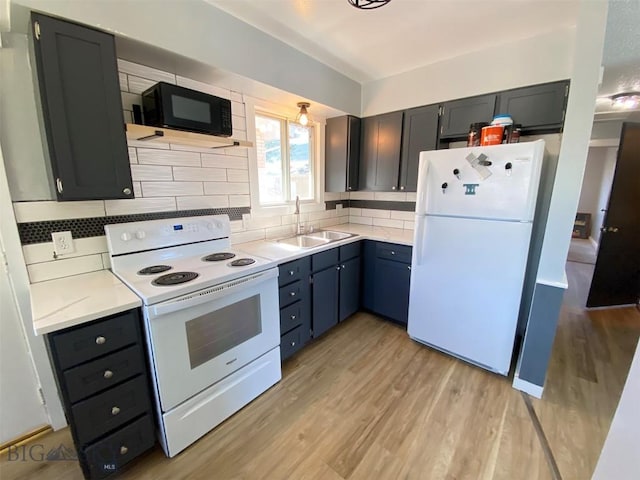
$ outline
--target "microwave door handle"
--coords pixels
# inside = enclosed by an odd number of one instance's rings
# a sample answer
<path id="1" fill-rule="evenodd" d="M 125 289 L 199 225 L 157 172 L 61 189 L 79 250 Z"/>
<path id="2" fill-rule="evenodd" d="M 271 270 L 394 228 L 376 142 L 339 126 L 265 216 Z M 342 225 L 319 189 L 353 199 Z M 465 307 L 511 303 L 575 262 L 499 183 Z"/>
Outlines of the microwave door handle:
<path id="1" fill-rule="evenodd" d="M 241 289 L 247 288 L 263 282 L 278 275 L 278 269 L 272 269 L 263 272 L 245 277 L 219 285 L 216 285 L 202 291 L 190 294 L 165 302 L 153 306 L 149 309 L 154 317 L 160 316 L 180 310 L 184 310 L 188 308 L 218 299 L 236 292 Z"/>

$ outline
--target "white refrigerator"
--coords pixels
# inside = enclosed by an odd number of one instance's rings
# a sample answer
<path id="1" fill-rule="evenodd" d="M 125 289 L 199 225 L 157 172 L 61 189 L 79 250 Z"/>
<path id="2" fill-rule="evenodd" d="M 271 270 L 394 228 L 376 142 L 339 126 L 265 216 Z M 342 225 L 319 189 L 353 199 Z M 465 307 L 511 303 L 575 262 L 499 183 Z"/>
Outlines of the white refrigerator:
<path id="1" fill-rule="evenodd" d="M 545 146 L 543 140 L 525 143 L 421 152 L 420 157 L 410 291 L 408 333 L 412 339 L 499 374 L 507 375 L 510 367 L 519 312 Z"/>

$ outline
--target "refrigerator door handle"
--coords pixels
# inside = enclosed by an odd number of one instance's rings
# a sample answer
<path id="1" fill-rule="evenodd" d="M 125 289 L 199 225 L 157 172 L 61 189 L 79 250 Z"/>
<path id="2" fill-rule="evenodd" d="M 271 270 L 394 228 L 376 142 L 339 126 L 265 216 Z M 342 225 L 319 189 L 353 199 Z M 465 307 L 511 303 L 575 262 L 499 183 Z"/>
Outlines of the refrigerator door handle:
<path id="1" fill-rule="evenodd" d="M 423 215 L 416 215 L 415 232 L 415 245 L 416 253 L 415 257 L 416 265 L 422 265 L 423 261 L 425 236 L 424 232 L 426 223 L 426 217 Z"/>

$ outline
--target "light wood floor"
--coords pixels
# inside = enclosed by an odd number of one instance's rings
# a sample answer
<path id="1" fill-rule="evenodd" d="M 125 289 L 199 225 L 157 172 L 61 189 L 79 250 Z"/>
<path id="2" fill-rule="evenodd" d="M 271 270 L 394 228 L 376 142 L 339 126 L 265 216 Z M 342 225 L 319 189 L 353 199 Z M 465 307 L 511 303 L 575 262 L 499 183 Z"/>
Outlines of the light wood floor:
<path id="1" fill-rule="evenodd" d="M 463 363 L 410 341 L 403 329 L 362 312 L 313 343 L 284 365 L 281 382 L 174 459 L 166 459 L 158 448 L 140 460 L 120 478 L 131 479 L 369 479 L 460 479 L 549 480 L 553 478 L 520 393 L 512 389 L 509 380 Z M 640 314 L 634 311 L 584 312 L 578 307 L 579 294 L 571 289 L 565 299 L 544 398 L 534 403 L 564 480 L 589 480 L 611 420 L 640 330 Z M 75 462 L 8 462 L 4 458 L 0 464 L 1 479 L 82 479 L 81 471 Z M 44 451 L 61 443 L 72 445 L 66 428 L 36 441 L 45 444 Z M 570 271 L 570 275 L 581 275 L 580 271 Z"/>

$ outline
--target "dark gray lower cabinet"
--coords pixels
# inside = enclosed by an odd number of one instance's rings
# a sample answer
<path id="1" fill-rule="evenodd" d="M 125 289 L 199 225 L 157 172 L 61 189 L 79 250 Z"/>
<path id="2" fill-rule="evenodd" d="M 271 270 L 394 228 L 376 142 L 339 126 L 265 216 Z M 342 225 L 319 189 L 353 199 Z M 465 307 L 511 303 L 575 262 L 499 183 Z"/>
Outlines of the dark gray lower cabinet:
<path id="1" fill-rule="evenodd" d="M 153 447 L 155 443 L 154 419 L 139 313 L 137 309 L 47 335 L 47 344 L 81 467 L 86 479 L 98 479 L 120 472 L 123 467 L 139 455 Z"/>
<path id="2" fill-rule="evenodd" d="M 411 247 L 383 242 L 366 241 L 364 247 L 364 284 L 363 305 L 365 309 L 405 325 L 407 324 L 411 266 Z"/>
<path id="3" fill-rule="evenodd" d="M 281 359 L 285 360 L 294 354 L 310 340 L 311 336 L 310 285 L 310 257 L 305 257 L 283 264 L 279 266 L 279 279 L 280 324 L 281 340 L 280 345 Z"/>

